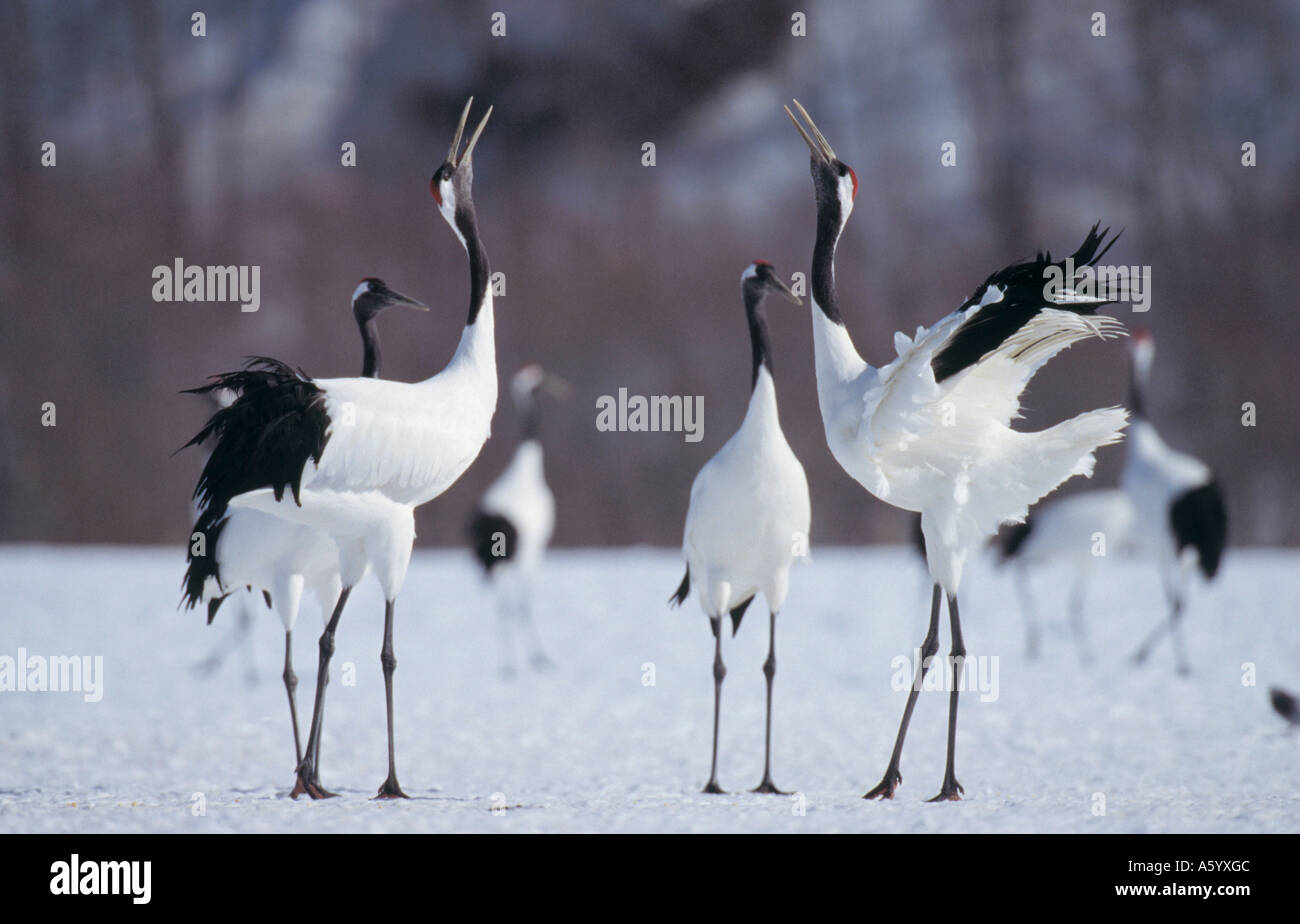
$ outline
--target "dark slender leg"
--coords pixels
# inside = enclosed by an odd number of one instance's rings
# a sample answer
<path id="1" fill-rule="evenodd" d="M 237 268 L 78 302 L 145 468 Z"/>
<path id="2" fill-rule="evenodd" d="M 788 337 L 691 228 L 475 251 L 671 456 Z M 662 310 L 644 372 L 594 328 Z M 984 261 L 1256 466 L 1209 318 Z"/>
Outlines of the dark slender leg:
<path id="1" fill-rule="evenodd" d="M 1176 670 L 1182 675 L 1188 672 L 1185 655 L 1181 650 L 1181 638 L 1178 631 L 1182 612 L 1182 602 L 1180 593 L 1166 590 L 1170 608 L 1168 618 L 1157 625 L 1135 652 L 1132 659 L 1138 665 L 1144 664 L 1155 644 L 1167 630 L 1172 632 L 1174 636 Z"/>
<path id="2" fill-rule="evenodd" d="M 720 708 L 720 695 L 723 680 L 726 674 L 726 669 L 721 657 L 721 617 L 710 617 L 711 626 L 715 639 L 715 656 L 713 666 L 713 675 L 715 683 L 715 702 L 713 727 L 711 775 L 703 791 L 710 794 L 721 794 L 726 793 L 717 782 L 717 762 Z"/>
<path id="3" fill-rule="evenodd" d="M 498 587 L 494 590 L 497 597 L 497 616 L 499 675 L 504 679 L 509 680 L 515 678 L 516 672 L 515 631 L 511 624 L 513 617 L 512 604 L 506 588 Z"/>
<path id="4" fill-rule="evenodd" d="M 880 783 L 862 798 L 893 798 L 895 790 L 902 780 L 899 768 L 902 747 L 913 710 L 925 675 L 938 648 L 938 625 L 941 596 L 940 586 L 936 583 L 933 588 L 929 627 L 921 648 L 921 661 L 916 668 L 912 688 L 909 693 L 888 766 Z"/>
<path id="5" fill-rule="evenodd" d="M 320 711 L 318 725 L 318 731 L 315 742 L 315 746 L 312 758 L 312 772 L 311 781 L 323 794 L 325 791 L 320 779 L 319 772 L 321 764 L 321 748 L 323 737 L 323 727 L 326 702 L 323 698 L 320 704 Z M 329 681 L 328 674 L 324 682 L 327 688 Z"/>
<path id="6" fill-rule="evenodd" d="M 776 612 L 770 612 L 769 654 L 762 668 L 766 679 L 766 718 L 764 775 L 761 783 L 752 791 L 757 793 L 774 794 L 784 794 L 772 781 L 770 770 L 772 718 L 772 697 L 773 681 L 776 670 L 775 645 L 775 632 Z"/>
<path id="7" fill-rule="evenodd" d="M 319 783 L 318 771 L 314 761 L 319 752 L 319 739 L 322 725 L 325 688 L 328 682 L 329 663 L 335 647 L 334 636 L 340 617 L 351 591 L 351 587 L 343 587 L 331 617 L 320 638 L 317 682 L 311 727 L 304 757 L 298 768 L 297 780 L 290 796 L 295 799 L 304 792 L 314 799 L 330 797 L 336 795 L 323 789 Z"/>
<path id="8" fill-rule="evenodd" d="M 524 632 L 528 637 L 530 649 L 529 661 L 534 670 L 542 671 L 549 670 L 555 664 L 546 653 L 541 641 L 540 635 L 532 618 L 531 586 L 525 592 L 525 598 L 521 601 L 520 614 L 520 619 Z"/>
<path id="9" fill-rule="evenodd" d="M 959 801 L 964 789 L 955 777 L 955 753 L 956 731 L 959 690 L 966 652 L 960 627 L 957 597 L 953 595 L 948 598 L 952 643 L 950 660 L 953 671 L 953 682 L 950 694 L 947 756 L 944 780 L 940 793 L 928 801 L 932 802 L 945 801 Z"/>
<path id="10" fill-rule="evenodd" d="M 392 680 L 397 663 L 393 650 L 393 627 L 394 601 L 389 600 L 385 606 L 385 625 L 383 647 L 381 653 L 381 662 L 384 674 L 386 692 L 389 775 L 379 789 L 376 798 L 409 798 L 401 789 L 397 779 L 395 767 L 393 689 Z"/>
<path id="11" fill-rule="evenodd" d="M 1171 602 L 1169 625 L 1174 652 L 1176 672 L 1181 675 L 1186 675 L 1190 673 L 1184 642 L 1181 631 L 1181 621 L 1183 613 L 1183 604 L 1180 596 L 1174 596 Z"/>
<path id="12" fill-rule="evenodd" d="M 285 652 L 285 660 L 283 678 L 288 697 L 295 746 L 296 762 L 295 766 L 300 765 L 302 761 L 302 754 L 296 703 L 296 691 L 298 680 L 292 668 L 291 641 L 292 635 L 291 631 L 286 631 Z"/>

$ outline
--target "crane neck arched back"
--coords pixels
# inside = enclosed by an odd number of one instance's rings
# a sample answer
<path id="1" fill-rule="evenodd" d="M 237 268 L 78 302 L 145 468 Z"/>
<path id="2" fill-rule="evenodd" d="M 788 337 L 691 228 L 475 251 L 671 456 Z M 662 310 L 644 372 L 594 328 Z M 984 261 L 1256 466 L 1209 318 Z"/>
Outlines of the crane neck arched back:
<path id="1" fill-rule="evenodd" d="M 812 295 L 817 307 L 826 318 L 833 323 L 843 325 L 843 319 L 838 307 L 834 275 L 834 261 L 839 238 L 844 225 L 841 203 L 836 199 L 819 191 L 817 213 L 817 226 L 812 265 L 812 277 L 811 281 Z"/>
<path id="2" fill-rule="evenodd" d="M 470 304 L 466 324 L 470 326 L 475 325 L 485 304 L 489 301 L 490 269 L 488 255 L 479 235 L 475 211 L 471 202 L 462 204 L 457 210 L 455 218 L 456 229 L 467 252 L 470 268 Z"/>
<path id="3" fill-rule="evenodd" d="M 817 228 L 811 275 L 811 292 L 814 305 L 813 311 L 814 343 L 819 399 L 823 414 L 828 412 L 833 401 L 835 390 L 856 378 L 868 367 L 853 344 L 838 308 L 834 274 L 834 261 L 839 238 L 845 225 L 842 202 L 818 186 Z"/>

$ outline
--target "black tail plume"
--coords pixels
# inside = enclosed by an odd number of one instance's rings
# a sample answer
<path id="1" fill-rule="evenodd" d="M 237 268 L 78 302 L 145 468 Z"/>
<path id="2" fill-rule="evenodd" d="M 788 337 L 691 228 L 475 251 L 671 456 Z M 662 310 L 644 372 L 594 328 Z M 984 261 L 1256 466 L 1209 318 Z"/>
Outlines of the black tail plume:
<path id="1" fill-rule="evenodd" d="M 672 606 L 679 606 L 683 604 L 689 595 L 690 591 L 690 574 L 688 565 L 682 580 L 674 594 L 669 597 L 669 604 Z"/>

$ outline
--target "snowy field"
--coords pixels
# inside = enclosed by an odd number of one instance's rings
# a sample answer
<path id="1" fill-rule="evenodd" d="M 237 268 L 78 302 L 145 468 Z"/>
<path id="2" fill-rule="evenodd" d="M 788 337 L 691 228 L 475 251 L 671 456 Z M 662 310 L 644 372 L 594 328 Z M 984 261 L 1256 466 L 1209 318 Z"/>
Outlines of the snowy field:
<path id="1" fill-rule="evenodd" d="M 372 581 L 359 588 L 341 622 L 329 692 L 322 777 L 340 799 L 291 802 L 292 740 L 280 672 L 283 642 L 277 619 L 259 611 L 249 644 L 206 678 L 194 669 L 237 625 L 229 604 L 210 628 L 199 612 L 177 612 L 182 551 L 0 546 L 0 656 L 102 655 L 103 695 L 98 703 L 72 692 L 0 692 L 0 832 L 590 831 L 701 832 L 1033 832 L 1300 831 L 1300 741 L 1268 707 L 1268 686 L 1300 687 L 1300 553 L 1230 550 L 1220 580 L 1194 594 L 1186 621 L 1193 675 L 1176 678 L 1167 645 L 1141 670 L 1125 659 L 1165 610 L 1155 577 L 1136 565 L 1118 565 L 1090 587 L 1088 614 L 1098 661 L 1081 667 L 1054 592 L 1064 576 L 1043 573 L 1036 584 L 1044 628 L 1044 658 L 1026 661 L 1018 599 L 1009 577 L 983 563 L 969 569 L 962 619 L 970 657 L 997 658 L 996 698 L 962 694 L 956 765 L 967 800 L 930 806 L 943 772 L 947 695 L 922 693 L 903 758 L 904 783 L 892 804 L 860 800 L 884 768 L 906 694 L 891 688 L 892 659 L 911 654 L 923 634 L 928 593 L 919 563 L 904 549 L 815 550 L 813 562 L 795 571 L 790 601 L 778 627 L 774 767 L 776 783 L 800 796 L 751 795 L 762 773 L 766 611 L 752 607 L 737 638 L 727 640 L 719 780 L 732 795 L 705 796 L 712 703 L 712 638 L 693 598 L 681 612 L 664 605 L 682 574 L 677 554 L 657 549 L 554 553 L 538 598 L 537 621 L 556 667 L 506 680 L 498 674 L 494 610 L 466 552 L 417 552 L 396 616 L 397 770 L 410 802 L 370 801 L 386 770 L 381 643 L 382 603 Z M 310 715 L 319 619 L 307 603 L 294 641 L 304 739 Z M 1242 683 L 1245 662 L 1255 665 L 1256 685 Z"/>

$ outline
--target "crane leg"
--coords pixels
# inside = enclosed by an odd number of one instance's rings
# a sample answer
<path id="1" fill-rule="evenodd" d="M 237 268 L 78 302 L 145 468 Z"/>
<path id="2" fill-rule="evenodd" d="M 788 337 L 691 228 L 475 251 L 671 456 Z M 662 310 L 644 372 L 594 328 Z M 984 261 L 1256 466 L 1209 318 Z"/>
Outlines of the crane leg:
<path id="1" fill-rule="evenodd" d="M 1190 671 L 1181 626 L 1183 611 L 1183 604 L 1181 596 L 1175 595 L 1171 601 L 1169 625 L 1173 645 L 1175 660 L 1175 670 L 1180 675 L 1188 675 Z"/>
<path id="2" fill-rule="evenodd" d="M 387 716 L 388 758 L 389 769 L 387 778 L 378 790 L 376 799 L 408 798 L 398 783 L 395 766 L 393 688 L 392 681 L 397 662 L 393 650 L 393 627 L 394 601 L 390 600 L 385 603 L 385 625 L 383 647 L 381 653 L 381 662 L 384 674 L 385 684 Z"/>
<path id="3" fill-rule="evenodd" d="M 296 704 L 296 691 L 298 680 L 292 666 L 291 640 L 292 636 L 291 630 L 285 632 L 285 660 L 283 678 L 288 697 L 295 747 L 295 767 L 302 763 L 302 754 L 299 727 Z"/>
<path id="4" fill-rule="evenodd" d="M 938 648 L 938 623 L 941 598 L 941 587 L 936 583 L 933 587 L 929 626 L 920 650 L 921 659 L 914 673 L 914 681 L 909 693 L 888 766 L 880 783 L 863 796 L 867 799 L 882 798 L 893 798 L 896 789 L 902 780 L 899 766 L 903 744 L 912 713 L 925 675 Z"/>
<path id="5" fill-rule="evenodd" d="M 1077 574 L 1071 588 L 1068 600 L 1068 619 L 1081 665 L 1090 665 L 1094 660 L 1088 639 L 1084 619 L 1084 601 L 1083 578 Z"/>
<path id="6" fill-rule="evenodd" d="M 1018 586 L 1021 603 L 1021 609 L 1025 623 L 1026 639 L 1026 657 L 1030 660 L 1038 660 L 1041 650 L 1041 630 L 1036 618 L 1028 575 L 1022 570 L 1019 575 Z"/>
<path id="7" fill-rule="evenodd" d="M 955 775 L 955 752 L 958 699 L 966 652 L 960 627 L 957 596 L 949 596 L 948 604 L 952 642 L 950 656 L 953 672 L 953 684 L 950 694 L 946 768 L 944 779 L 940 793 L 928 801 L 932 802 L 960 800 L 964 790 Z"/>
<path id="8" fill-rule="evenodd" d="M 516 671 L 515 631 L 512 626 L 512 604 L 503 588 L 495 589 L 497 600 L 497 623 L 499 675 L 506 680 L 514 679 Z"/>
<path id="9" fill-rule="evenodd" d="M 1143 664 L 1149 656 L 1153 647 L 1166 631 L 1172 632 L 1174 648 L 1176 669 L 1179 674 L 1185 674 L 1189 671 L 1180 631 L 1183 606 L 1182 595 L 1177 586 L 1167 585 L 1166 592 L 1169 602 L 1169 614 L 1167 620 L 1160 621 L 1131 657 L 1135 664 Z"/>
<path id="10" fill-rule="evenodd" d="M 1136 650 L 1132 656 L 1132 661 L 1138 665 L 1144 664 L 1155 644 L 1168 628 L 1168 621 L 1161 621 L 1153 630 Z"/>
<path id="11" fill-rule="evenodd" d="M 776 613 L 770 611 L 769 652 L 762 668 L 766 679 L 766 715 L 765 738 L 765 758 L 763 780 L 752 792 L 770 794 L 786 794 L 773 783 L 770 771 L 772 716 L 772 696 L 773 682 L 776 670 L 775 641 L 775 633 Z"/>
<path id="12" fill-rule="evenodd" d="M 717 782 L 717 762 L 720 708 L 720 697 L 723 680 L 726 674 L 726 669 L 721 656 L 721 615 L 710 618 L 712 631 L 715 637 L 715 655 L 713 665 L 713 673 L 715 689 L 715 701 L 712 744 L 712 761 L 710 778 L 702 792 L 711 794 L 721 794 L 726 793 Z"/>
<path id="13" fill-rule="evenodd" d="M 529 662 L 534 669 L 540 671 L 549 670 L 555 663 L 548 657 L 542 644 L 540 636 L 532 616 L 532 605 L 529 599 L 525 598 L 521 603 L 519 614 L 520 621 L 524 632 L 528 638 L 528 644 L 530 649 Z"/>
<path id="14" fill-rule="evenodd" d="M 297 779 L 290 796 L 295 799 L 305 793 L 315 799 L 335 796 L 320 785 L 318 771 L 319 742 L 323 720 L 325 689 L 328 682 L 329 663 L 335 647 L 334 636 L 340 617 L 351 591 L 351 587 L 343 587 L 330 619 L 320 638 L 317 682 L 312 720 L 304 757 L 297 769 Z"/>

